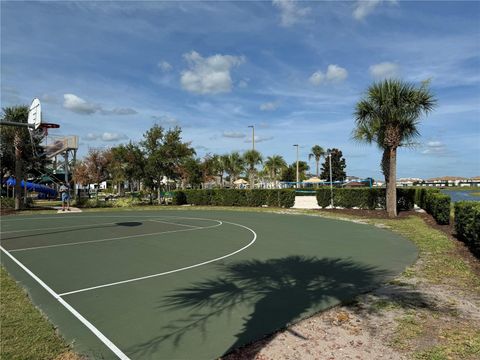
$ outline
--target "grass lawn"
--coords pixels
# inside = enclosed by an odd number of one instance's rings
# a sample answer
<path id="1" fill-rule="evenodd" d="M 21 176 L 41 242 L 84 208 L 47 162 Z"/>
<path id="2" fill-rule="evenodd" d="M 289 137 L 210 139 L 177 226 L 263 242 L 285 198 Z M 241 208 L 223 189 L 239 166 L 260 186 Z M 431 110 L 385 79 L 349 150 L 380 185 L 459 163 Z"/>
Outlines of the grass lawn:
<path id="1" fill-rule="evenodd" d="M 1 289 L 0 306 L 1 342 L 0 359 L 43 359 L 70 360 L 79 359 L 79 357 L 69 351 L 69 347 L 61 337 L 59 337 L 53 327 L 38 309 L 33 306 L 27 295 L 15 282 L 7 273 L 3 268 L 0 268 L 0 285 Z"/>
<path id="2" fill-rule="evenodd" d="M 181 208 L 186 209 L 226 209 L 234 211 L 272 211 L 347 219 L 390 228 L 393 232 L 398 232 L 416 244 L 419 250 L 419 260 L 392 283 L 396 285 L 434 294 L 441 294 L 453 304 L 449 307 L 432 304 L 428 306 L 411 300 L 406 303 L 401 300 L 382 300 L 372 304 L 372 308 L 384 314 L 391 313 L 397 314 L 396 325 L 390 340 L 391 347 L 408 358 L 417 359 L 480 359 L 480 329 L 478 320 L 461 317 L 454 305 L 467 299 L 480 299 L 480 279 L 475 271 L 471 258 L 465 258 L 459 251 L 459 245 L 442 231 L 432 228 L 419 216 L 411 216 L 394 220 L 386 219 L 369 219 L 352 215 L 335 214 L 327 211 L 241 208 L 199 207 L 162 207 L 161 209 Z M 75 359 L 68 346 L 56 333 L 54 329 L 36 308 L 30 302 L 26 295 L 2 268 L 1 275 L 2 294 L 1 299 L 1 333 L 2 341 L 0 359 Z M 147 206 L 134 209 L 143 210 L 160 209 L 156 206 Z M 127 210 L 127 209 L 93 209 L 97 211 Z"/>

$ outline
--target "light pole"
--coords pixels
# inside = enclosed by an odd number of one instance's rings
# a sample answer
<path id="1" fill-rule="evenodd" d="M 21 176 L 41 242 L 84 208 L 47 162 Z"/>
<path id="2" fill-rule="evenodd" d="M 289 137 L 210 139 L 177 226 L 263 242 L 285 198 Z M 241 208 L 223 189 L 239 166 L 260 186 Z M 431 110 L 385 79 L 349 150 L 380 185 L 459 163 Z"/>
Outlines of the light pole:
<path id="1" fill-rule="evenodd" d="M 333 207 L 333 190 L 332 173 L 331 155 L 331 152 L 328 153 L 329 161 L 329 166 L 330 184 L 331 200 L 330 205 L 332 209 Z"/>
<path id="2" fill-rule="evenodd" d="M 249 127 L 248 125 L 248 128 L 252 128 L 252 149 L 255 150 L 255 136 L 254 125 L 250 125 Z"/>
<path id="3" fill-rule="evenodd" d="M 296 147 L 296 186 L 294 187 L 298 188 L 299 178 L 299 145 L 297 144 L 292 145 L 295 147 Z"/>

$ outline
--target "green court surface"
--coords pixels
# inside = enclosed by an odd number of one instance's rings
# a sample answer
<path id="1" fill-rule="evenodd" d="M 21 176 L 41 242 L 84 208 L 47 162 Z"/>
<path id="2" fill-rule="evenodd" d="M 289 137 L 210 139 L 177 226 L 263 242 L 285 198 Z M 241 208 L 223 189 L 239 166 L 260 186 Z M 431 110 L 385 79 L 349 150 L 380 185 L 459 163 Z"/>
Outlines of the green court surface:
<path id="1" fill-rule="evenodd" d="M 163 210 L 147 211 L 88 212 L 79 214 L 40 215 L 1 217 L 2 265 L 27 289 L 33 301 L 59 329 L 68 342 L 72 342 L 76 351 L 95 359 L 213 359 L 308 316 L 379 286 L 401 272 L 416 259 L 417 251 L 411 242 L 387 230 L 367 225 L 312 216 L 236 211 Z"/>

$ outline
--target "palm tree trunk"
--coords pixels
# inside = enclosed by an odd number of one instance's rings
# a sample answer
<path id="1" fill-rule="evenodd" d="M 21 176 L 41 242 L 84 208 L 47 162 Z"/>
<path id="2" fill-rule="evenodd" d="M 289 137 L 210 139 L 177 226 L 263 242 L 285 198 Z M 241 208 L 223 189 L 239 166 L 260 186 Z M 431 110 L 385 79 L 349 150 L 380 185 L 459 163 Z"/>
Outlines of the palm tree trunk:
<path id="1" fill-rule="evenodd" d="M 388 173 L 388 177 L 386 177 L 386 204 L 388 216 L 392 218 L 397 216 L 397 210 L 396 187 L 396 164 L 397 148 L 393 147 L 388 148 L 389 154 L 389 160 L 388 167 L 389 171 Z"/>
<path id="2" fill-rule="evenodd" d="M 319 177 L 319 163 L 320 159 L 316 159 L 316 176 Z"/>

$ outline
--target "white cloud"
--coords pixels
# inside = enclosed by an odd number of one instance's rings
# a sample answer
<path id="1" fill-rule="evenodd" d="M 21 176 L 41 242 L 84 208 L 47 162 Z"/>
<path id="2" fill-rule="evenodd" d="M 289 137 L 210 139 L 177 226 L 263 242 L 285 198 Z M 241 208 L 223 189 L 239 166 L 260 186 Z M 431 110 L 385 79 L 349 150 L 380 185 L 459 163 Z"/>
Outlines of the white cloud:
<path id="1" fill-rule="evenodd" d="M 309 79 L 310 83 L 317 86 L 325 82 L 340 82 L 344 80 L 348 77 L 348 72 L 346 69 L 334 64 L 329 64 L 325 75 L 320 69 L 312 74 Z"/>
<path id="2" fill-rule="evenodd" d="M 229 131 L 224 131 L 222 135 L 223 137 L 228 138 L 245 138 L 246 135 L 244 133 Z"/>
<path id="3" fill-rule="evenodd" d="M 88 133 L 86 137 L 87 140 L 98 140 L 100 136 L 98 134 Z"/>
<path id="4" fill-rule="evenodd" d="M 232 87 L 232 80 L 230 72 L 233 67 L 242 64 L 246 59 L 242 56 L 222 55 L 218 54 L 205 58 L 195 51 L 183 55 L 188 63 L 190 69 L 182 71 L 181 78 L 181 84 L 184 89 L 191 92 L 202 94 L 213 94 L 225 92 L 230 92 Z"/>
<path id="5" fill-rule="evenodd" d="M 106 141 L 116 141 L 120 140 L 127 139 L 126 135 L 114 132 L 115 133 L 105 132 L 101 135 L 101 140 Z"/>
<path id="6" fill-rule="evenodd" d="M 130 115 L 137 114 L 137 111 L 133 109 L 129 108 L 115 108 L 111 110 L 100 109 L 100 113 L 103 115 L 107 115 L 111 114 L 118 115 Z"/>
<path id="7" fill-rule="evenodd" d="M 342 81 L 346 79 L 348 75 L 348 73 L 346 69 L 341 67 L 340 66 L 331 64 L 328 67 L 326 75 L 326 79 L 329 81 L 337 82 L 338 81 Z"/>
<path id="8" fill-rule="evenodd" d="M 166 61 L 161 61 L 156 65 L 165 72 L 172 70 L 172 65 Z"/>
<path id="9" fill-rule="evenodd" d="M 73 94 L 64 94 L 64 100 L 63 107 L 73 112 L 85 115 L 91 115 L 98 112 L 103 115 L 130 115 L 137 114 L 137 111 L 131 108 L 122 108 L 104 109 L 101 105 L 87 102 L 87 101 Z"/>
<path id="10" fill-rule="evenodd" d="M 374 10 L 382 1 L 380 0 L 361 0 L 356 2 L 356 6 L 353 12 L 353 17 L 358 20 L 362 20 Z"/>
<path id="11" fill-rule="evenodd" d="M 293 0 L 273 0 L 272 3 L 275 6 L 280 9 L 281 15 L 281 25 L 285 27 L 291 26 L 298 22 L 310 12 L 310 8 L 306 7 L 299 7 L 297 1 Z"/>
<path id="12" fill-rule="evenodd" d="M 445 144 L 440 141 L 436 140 L 432 140 L 434 141 L 429 141 L 424 145 L 424 149 L 420 152 L 423 154 L 438 155 L 443 155 L 447 154 L 447 150 Z"/>
<path id="13" fill-rule="evenodd" d="M 276 102 L 268 102 L 260 105 L 260 110 L 265 111 L 273 111 L 277 109 L 278 107 L 278 103 Z"/>
<path id="14" fill-rule="evenodd" d="M 179 120 L 174 117 L 170 115 L 152 115 L 151 118 L 164 125 L 172 126 L 176 126 L 179 125 Z"/>
<path id="15" fill-rule="evenodd" d="M 369 67 L 369 71 L 372 77 L 376 78 L 377 79 L 390 78 L 394 78 L 399 76 L 399 67 L 397 64 L 390 62 L 381 62 L 383 63 L 375 64 Z"/>
<path id="16" fill-rule="evenodd" d="M 385 0 L 358 0 L 355 5 L 355 8 L 353 12 L 353 17 L 357 20 L 362 20 L 372 13 L 377 6 L 381 4 Z M 392 4 L 396 4 L 398 0 L 388 0 L 388 2 Z"/>
<path id="17" fill-rule="evenodd" d="M 274 139 L 274 137 L 272 136 L 255 136 L 255 143 L 260 143 L 266 141 L 268 141 Z M 244 143 L 252 143 L 251 138 L 246 140 L 245 139 Z"/>
<path id="18" fill-rule="evenodd" d="M 95 141 L 99 140 L 109 142 L 113 141 L 117 141 L 127 139 L 126 135 L 114 132 L 115 133 L 109 132 L 105 132 L 101 134 L 89 133 L 87 134 L 86 139 L 91 141 Z"/>
<path id="19" fill-rule="evenodd" d="M 83 99 L 73 94 L 64 94 L 64 105 L 63 103 L 64 108 L 76 113 L 90 115 L 94 113 L 101 108 L 97 105 L 92 103 L 89 103 Z"/>
<path id="20" fill-rule="evenodd" d="M 311 75 L 309 79 L 310 83 L 311 83 L 316 86 L 320 85 L 324 80 L 325 79 L 325 75 L 319 70 L 318 70 Z"/>

